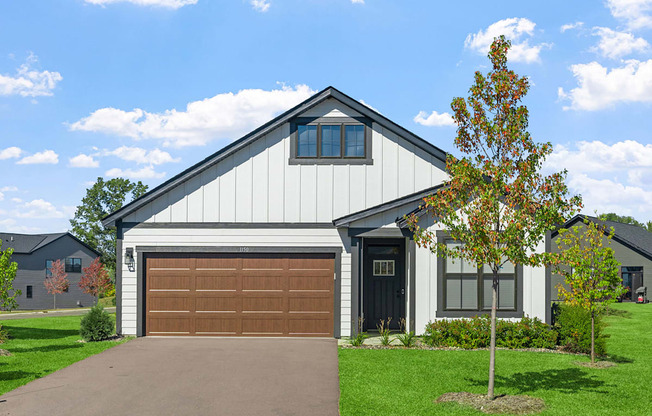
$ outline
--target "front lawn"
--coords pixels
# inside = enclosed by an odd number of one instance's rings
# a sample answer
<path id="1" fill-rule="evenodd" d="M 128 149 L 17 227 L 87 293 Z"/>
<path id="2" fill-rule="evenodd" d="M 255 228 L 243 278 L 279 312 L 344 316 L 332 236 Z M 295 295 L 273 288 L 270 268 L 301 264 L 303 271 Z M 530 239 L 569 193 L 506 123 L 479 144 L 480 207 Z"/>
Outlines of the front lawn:
<path id="1" fill-rule="evenodd" d="M 81 316 L 66 316 L 62 317 L 42 317 L 29 319 L 0 321 L 4 329 L 8 330 L 12 338 L 5 343 L 0 344 L 0 348 L 8 350 L 13 356 L 0 356 L 0 394 L 3 394 L 33 380 L 44 376 L 121 343 L 113 341 L 86 343 L 76 342 L 80 339 L 79 332 Z"/>
<path id="2" fill-rule="evenodd" d="M 542 398 L 548 408 L 540 415 L 617 415 L 641 414 L 652 410 L 652 304 L 642 305 L 628 303 L 613 305 L 613 309 L 632 312 L 626 316 L 610 316 L 605 319 L 609 325 L 605 331 L 612 336 L 607 341 L 607 351 L 619 365 L 605 369 L 592 369 L 574 365 L 574 361 L 590 361 L 585 357 L 547 353 L 524 352 L 497 350 L 496 394 L 523 394 Z M 443 393 L 464 391 L 486 394 L 489 352 L 485 351 L 373 350 L 341 349 L 339 353 L 340 381 L 341 394 L 340 407 L 342 415 L 477 415 L 484 414 L 453 403 L 436 404 L 432 402 Z"/>

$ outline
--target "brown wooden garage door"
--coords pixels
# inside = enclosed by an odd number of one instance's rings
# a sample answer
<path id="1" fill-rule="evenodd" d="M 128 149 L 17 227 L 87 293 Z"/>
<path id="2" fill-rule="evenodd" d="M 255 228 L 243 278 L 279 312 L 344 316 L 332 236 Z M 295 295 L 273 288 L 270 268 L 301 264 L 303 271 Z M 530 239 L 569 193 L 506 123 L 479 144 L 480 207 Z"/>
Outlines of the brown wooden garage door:
<path id="1" fill-rule="evenodd" d="M 334 257 L 325 255 L 258 255 L 236 256 L 227 255 L 187 256 L 154 255 L 146 257 L 146 315 L 145 330 L 147 335 L 246 336 L 333 336 L 334 302 Z"/>

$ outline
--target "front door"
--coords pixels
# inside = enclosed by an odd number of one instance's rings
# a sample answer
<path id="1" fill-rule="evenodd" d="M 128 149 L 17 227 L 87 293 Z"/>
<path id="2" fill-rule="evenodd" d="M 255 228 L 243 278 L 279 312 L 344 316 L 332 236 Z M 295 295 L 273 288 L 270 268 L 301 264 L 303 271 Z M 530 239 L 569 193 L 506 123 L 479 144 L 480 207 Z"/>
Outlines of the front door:
<path id="1" fill-rule="evenodd" d="M 381 319 L 391 319 L 390 329 L 399 329 L 399 321 L 405 318 L 406 293 L 405 278 L 405 241 L 401 239 L 377 239 L 366 242 L 363 255 L 363 271 L 364 279 L 363 292 L 364 330 L 375 330 Z"/>

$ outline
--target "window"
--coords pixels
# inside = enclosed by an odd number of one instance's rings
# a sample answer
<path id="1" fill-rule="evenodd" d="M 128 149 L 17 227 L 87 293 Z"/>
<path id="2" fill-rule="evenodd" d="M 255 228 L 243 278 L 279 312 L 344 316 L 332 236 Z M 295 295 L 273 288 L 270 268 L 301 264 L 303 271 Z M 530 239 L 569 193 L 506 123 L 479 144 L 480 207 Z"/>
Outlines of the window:
<path id="1" fill-rule="evenodd" d="M 26 288 L 26 298 L 31 299 L 33 295 L 32 290 L 33 292 L 33 287 L 31 285 L 27 285 Z"/>
<path id="2" fill-rule="evenodd" d="M 395 260 L 373 260 L 373 276 L 393 277 L 395 274 Z"/>
<path id="3" fill-rule="evenodd" d="M 308 122 L 292 124 L 293 135 L 290 160 L 291 164 L 309 163 L 326 164 L 358 164 L 371 163 L 370 156 L 370 137 L 365 124 L 354 119 L 344 122 L 323 118 Z"/>
<path id="4" fill-rule="evenodd" d="M 81 272 L 81 259 L 79 258 L 66 258 L 65 261 L 65 272 L 68 273 L 68 272 L 79 273 Z"/>
<path id="5" fill-rule="evenodd" d="M 455 311 L 473 311 L 490 310 L 492 298 L 492 287 L 493 273 L 489 267 L 485 266 L 481 277 L 478 276 L 480 270 L 476 265 L 461 259 L 446 258 L 444 266 L 444 309 Z M 498 310 L 509 311 L 516 311 L 516 271 L 512 263 L 506 262 L 498 276 L 499 281 L 498 290 Z M 460 247 L 461 243 L 449 240 L 445 244 L 450 248 Z"/>
<path id="6" fill-rule="evenodd" d="M 46 271 L 46 277 L 51 277 L 52 275 L 52 270 L 51 272 L 52 265 L 54 261 L 52 260 L 47 260 L 45 261 Z"/>

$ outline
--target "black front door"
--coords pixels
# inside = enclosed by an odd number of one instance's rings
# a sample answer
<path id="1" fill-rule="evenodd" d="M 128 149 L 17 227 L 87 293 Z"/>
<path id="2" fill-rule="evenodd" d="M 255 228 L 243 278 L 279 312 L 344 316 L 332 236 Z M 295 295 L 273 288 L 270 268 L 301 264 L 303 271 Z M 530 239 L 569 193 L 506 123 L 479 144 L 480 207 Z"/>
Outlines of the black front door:
<path id="1" fill-rule="evenodd" d="M 378 239 L 365 241 L 363 257 L 363 272 L 364 278 L 363 292 L 364 330 L 375 330 L 381 319 L 393 318 L 389 328 L 398 329 L 400 320 L 405 317 L 405 292 L 405 241 L 401 239 Z"/>

